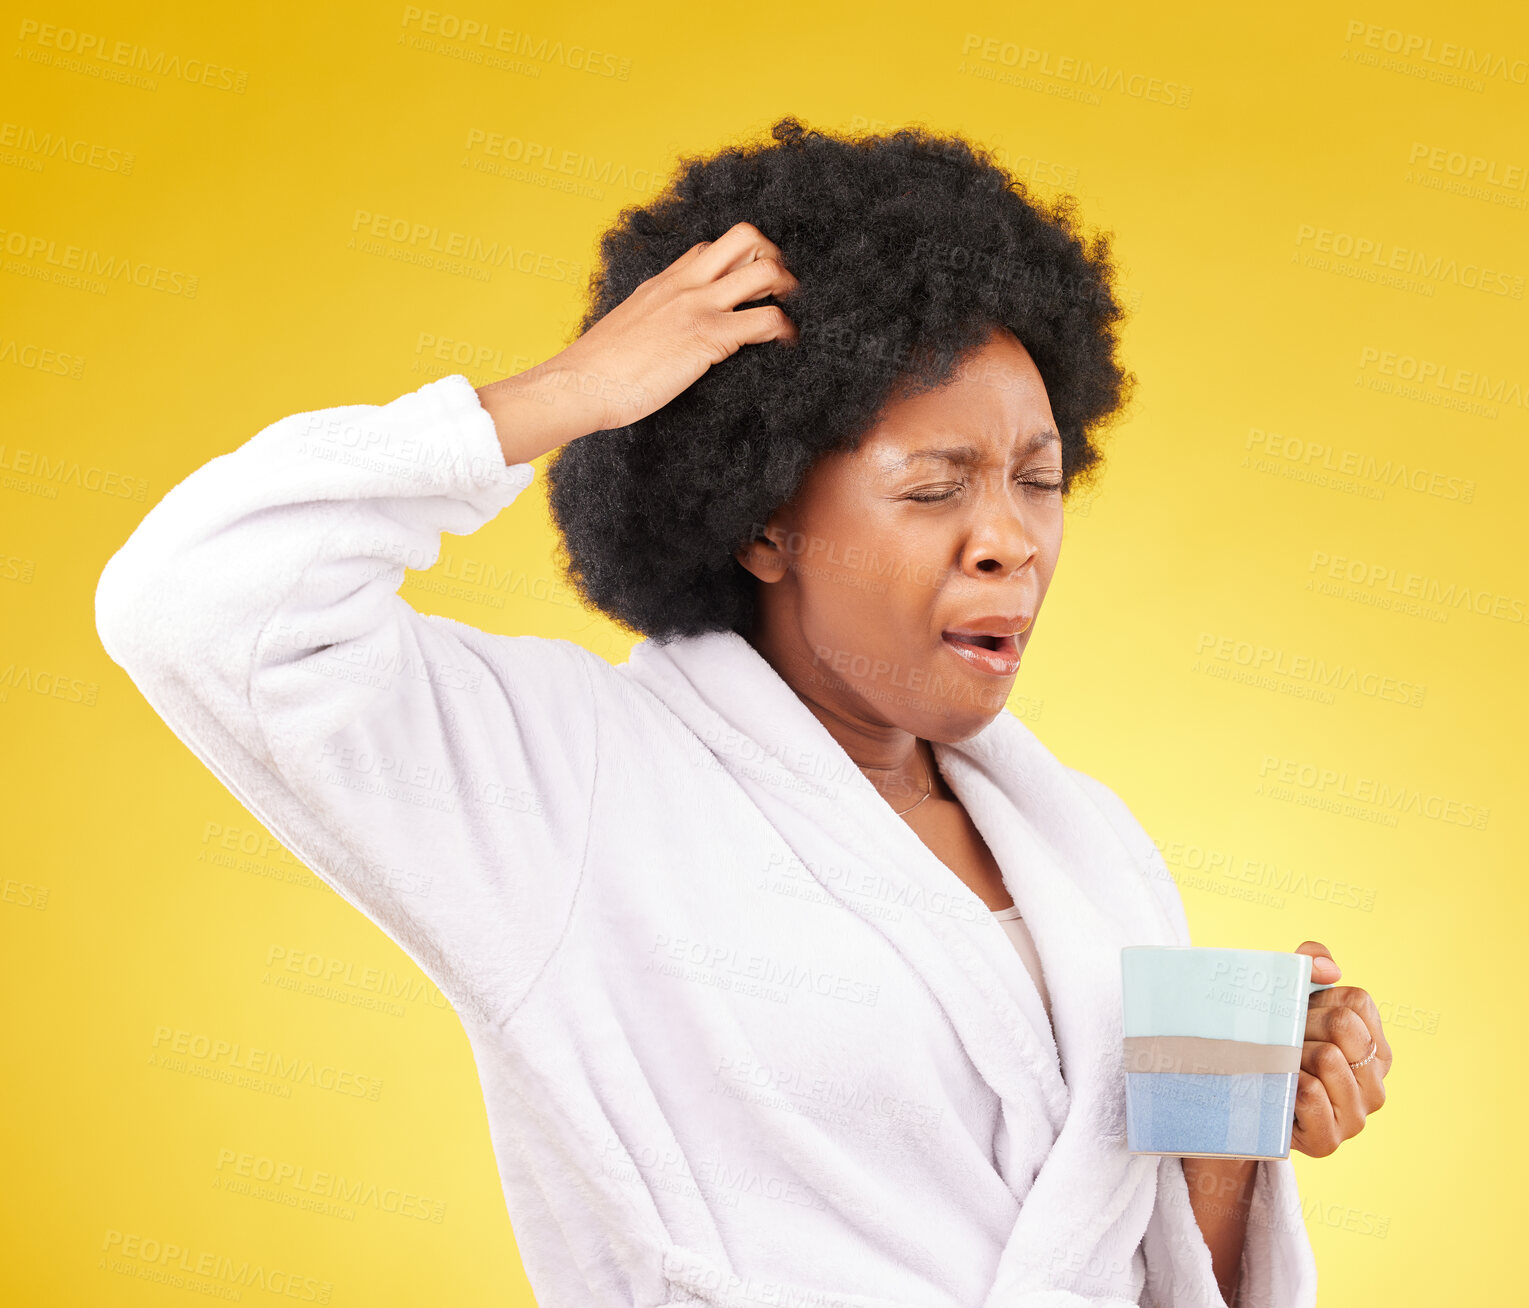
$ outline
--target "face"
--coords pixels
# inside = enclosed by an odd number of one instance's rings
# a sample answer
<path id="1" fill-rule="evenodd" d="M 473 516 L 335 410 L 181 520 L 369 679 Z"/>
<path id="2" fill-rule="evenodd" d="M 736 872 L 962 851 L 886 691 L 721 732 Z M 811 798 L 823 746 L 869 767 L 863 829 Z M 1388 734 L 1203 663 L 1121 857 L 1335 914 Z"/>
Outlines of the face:
<path id="1" fill-rule="evenodd" d="M 773 514 L 762 535 L 736 556 L 760 581 L 755 647 L 819 715 L 868 739 L 888 739 L 888 728 L 951 744 L 975 734 L 1003 710 L 1058 560 L 1063 531 L 1061 447 L 1044 384 L 1027 350 L 1010 332 L 996 327 L 983 346 L 965 355 L 950 379 L 937 390 L 892 399 L 856 450 L 825 455 L 813 465 L 793 501 Z"/>

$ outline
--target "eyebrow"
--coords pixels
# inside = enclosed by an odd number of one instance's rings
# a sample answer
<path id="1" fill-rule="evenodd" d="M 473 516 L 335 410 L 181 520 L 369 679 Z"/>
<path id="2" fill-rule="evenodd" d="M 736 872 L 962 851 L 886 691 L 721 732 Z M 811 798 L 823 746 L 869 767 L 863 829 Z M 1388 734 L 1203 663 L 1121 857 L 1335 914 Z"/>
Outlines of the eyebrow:
<path id="1" fill-rule="evenodd" d="M 927 448 L 914 451 L 889 466 L 890 471 L 900 471 L 921 460 L 943 461 L 963 466 L 971 466 L 981 461 L 982 453 L 972 445 Z M 1061 444 L 1060 435 L 1053 429 L 1048 428 L 1034 433 L 1019 451 L 1020 456 L 1027 456 L 1045 445 L 1052 443 Z"/>

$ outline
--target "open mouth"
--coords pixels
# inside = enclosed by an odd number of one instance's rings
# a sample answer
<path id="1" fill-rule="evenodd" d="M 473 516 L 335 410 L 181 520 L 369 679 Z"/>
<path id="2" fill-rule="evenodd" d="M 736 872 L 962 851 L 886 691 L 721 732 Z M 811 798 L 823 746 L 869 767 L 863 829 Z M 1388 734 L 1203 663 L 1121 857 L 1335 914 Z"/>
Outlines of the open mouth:
<path id="1" fill-rule="evenodd" d="M 979 670 L 1000 675 L 1012 675 L 1019 667 L 1020 657 L 1015 633 L 1002 636 L 955 630 L 942 632 L 942 639 L 953 651 Z"/>
<path id="2" fill-rule="evenodd" d="M 989 635 L 951 633 L 949 638 L 991 650 L 999 649 L 1002 640 L 1012 643 L 1012 637 L 1001 638 Z"/>

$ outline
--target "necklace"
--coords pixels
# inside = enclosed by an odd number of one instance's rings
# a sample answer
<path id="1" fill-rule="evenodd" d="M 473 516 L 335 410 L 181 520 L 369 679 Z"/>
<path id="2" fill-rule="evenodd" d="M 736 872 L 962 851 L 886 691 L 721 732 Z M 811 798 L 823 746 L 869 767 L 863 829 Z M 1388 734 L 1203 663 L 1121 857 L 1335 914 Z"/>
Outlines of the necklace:
<path id="1" fill-rule="evenodd" d="M 926 779 L 926 792 L 914 804 L 903 810 L 894 810 L 894 815 L 901 816 L 911 811 L 930 797 L 932 793 L 932 777 L 929 773 L 927 763 L 924 767 Z M 867 768 L 857 764 L 864 771 L 890 771 L 890 768 Z"/>

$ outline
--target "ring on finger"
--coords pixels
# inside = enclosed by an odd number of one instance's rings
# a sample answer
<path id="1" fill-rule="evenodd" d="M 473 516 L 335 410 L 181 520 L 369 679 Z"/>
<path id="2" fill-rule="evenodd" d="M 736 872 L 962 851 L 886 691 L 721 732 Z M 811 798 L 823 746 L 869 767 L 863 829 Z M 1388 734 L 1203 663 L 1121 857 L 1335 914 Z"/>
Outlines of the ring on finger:
<path id="1" fill-rule="evenodd" d="M 1377 1044 L 1372 1034 L 1372 1048 L 1362 1059 L 1356 1062 L 1348 1062 L 1350 1068 L 1356 1070 L 1366 1065 L 1375 1058 L 1377 1051 Z"/>

